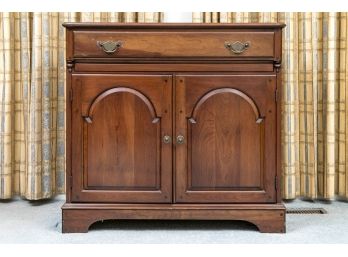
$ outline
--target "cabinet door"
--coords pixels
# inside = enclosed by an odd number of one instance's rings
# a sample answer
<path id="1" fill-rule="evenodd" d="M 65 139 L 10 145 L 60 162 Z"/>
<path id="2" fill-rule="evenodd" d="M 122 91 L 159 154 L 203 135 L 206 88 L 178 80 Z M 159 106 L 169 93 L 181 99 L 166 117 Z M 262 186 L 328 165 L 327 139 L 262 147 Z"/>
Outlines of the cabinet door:
<path id="1" fill-rule="evenodd" d="M 74 74 L 72 80 L 73 99 L 72 107 L 72 202 L 127 202 L 131 203 L 140 202 L 172 202 L 172 143 L 161 140 L 165 136 L 172 137 L 172 76 L 165 75 L 84 74 Z"/>
<path id="2" fill-rule="evenodd" d="M 177 75 L 176 80 L 176 126 L 175 130 L 176 142 L 175 158 L 176 168 L 176 191 L 175 202 L 236 203 L 263 203 L 276 201 L 275 179 L 276 171 L 276 106 L 275 99 L 276 75 L 249 75 Z"/>

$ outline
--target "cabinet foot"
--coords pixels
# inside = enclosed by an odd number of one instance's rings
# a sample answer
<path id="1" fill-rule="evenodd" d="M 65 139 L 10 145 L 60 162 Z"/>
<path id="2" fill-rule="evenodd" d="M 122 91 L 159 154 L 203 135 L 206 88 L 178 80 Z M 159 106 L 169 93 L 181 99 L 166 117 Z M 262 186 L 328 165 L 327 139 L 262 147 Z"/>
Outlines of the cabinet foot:
<path id="1" fill-rule="evenodd" d="M 285 223 L 282 219 L 276 220 L 276 219 L 272 221 L 274 222 L 264 221 L 249 221 L 252 223 L 257 226 L 257 227 L 261 233 L 284 233 L 286 232 L 286 228 Z"/>
<path id="2" fill-rule="evenodd" d="M 91 219 L 77 219 L 79 218 L 71 219 L 64 219 L 63 217 L 62 224 L 62 233 L 87 233 L 89 229 L 89 227 L 97 220 Z"/>

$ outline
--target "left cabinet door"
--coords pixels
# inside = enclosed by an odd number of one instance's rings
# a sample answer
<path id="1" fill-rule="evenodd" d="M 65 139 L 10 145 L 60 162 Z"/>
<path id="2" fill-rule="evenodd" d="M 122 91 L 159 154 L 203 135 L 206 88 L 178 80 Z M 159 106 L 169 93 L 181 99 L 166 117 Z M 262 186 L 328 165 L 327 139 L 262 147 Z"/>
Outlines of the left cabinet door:
<path id="1" fill-rule="evenodd" d="M 172 201 L 172 146 L 171 142 L 172 134 L 172 75 L 110 74 L 72 74 L 72 128 L 71 133 L 72 143 L 71 147 L 72 153 L 72 202 L 154 203 Z"/>

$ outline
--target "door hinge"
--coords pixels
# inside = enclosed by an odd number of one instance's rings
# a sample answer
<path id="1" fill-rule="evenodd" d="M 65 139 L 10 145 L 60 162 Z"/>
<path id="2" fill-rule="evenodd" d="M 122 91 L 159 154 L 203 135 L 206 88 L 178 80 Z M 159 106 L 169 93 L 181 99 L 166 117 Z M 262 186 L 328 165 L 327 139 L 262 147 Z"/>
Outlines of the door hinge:
<path id="1" fill-rule="evenodd" d="M 277 192 L 278 188 L 278 180 L 276 175 L 275 178 L 275 182 L 274 180 L 275 184 L 275 189 Z"/>
<path id="2" fill-rule="evenodd" d="M 69 98 L 72 103 L 73 100 L 73 93 L 71 88 L 69 91 Z"/>
<path id="3" fill-rule="evenodd" d="M 74 176 L 70 175 L 70 188 L 72 191 L 73 181 L 73 177 Z"/>
<path id="4" fill-rule="evenodd" d="M 276 88 L 275 93 L 275 102 L 279 101 L 278 100 L 278 90 Z"/>
<path id="5" fill-rule="evenodd" d="M 69 60 L 69 58 L 66 62 L 66 66 L 68 71 L 71 73 L 74 68 L 74 65 L 75 61 L 73 60 Z"/>

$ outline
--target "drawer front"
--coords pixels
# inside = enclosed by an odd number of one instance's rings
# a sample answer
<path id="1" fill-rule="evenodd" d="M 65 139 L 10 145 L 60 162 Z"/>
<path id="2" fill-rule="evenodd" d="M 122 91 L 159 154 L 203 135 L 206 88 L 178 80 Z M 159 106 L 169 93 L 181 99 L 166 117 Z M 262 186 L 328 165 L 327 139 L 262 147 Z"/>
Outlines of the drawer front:
<path id="1" fill-rule="evenodd" d="M 103 31 L 74 31 L 74 57 L 89 57 L 124 58 L 131 57 L 136 58 L 149 57 L 153 58 L 160 57 L 224 57 L 228 58 L 243 57 L 274 57 L 274 32 L 270 31 L 260 32 L 260 31 L 216 32 L 143 32 L 135 31 L 125 32 Z"/>

